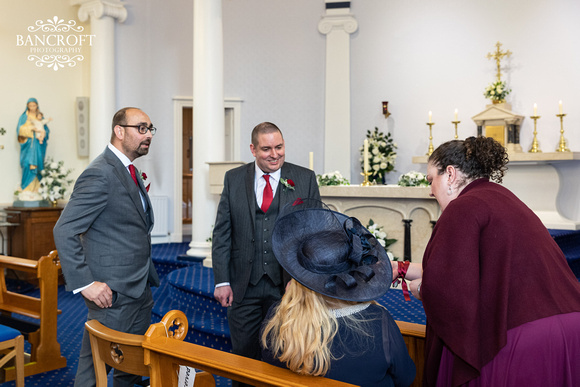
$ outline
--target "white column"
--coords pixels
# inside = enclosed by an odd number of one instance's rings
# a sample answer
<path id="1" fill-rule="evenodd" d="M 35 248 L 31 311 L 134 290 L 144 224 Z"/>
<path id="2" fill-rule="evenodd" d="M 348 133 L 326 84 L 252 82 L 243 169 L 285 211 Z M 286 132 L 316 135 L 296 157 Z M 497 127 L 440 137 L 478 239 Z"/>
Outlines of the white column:
<path id="1" fill-rule="evenodd" d="M 342 175 L 352 180 L 351 172 L 350 109 L 350 35 L 357 30 L 358 24 L 348 8 L 328 8 L 335 1 L 327 0 L 327 8 L 326 13 L 319 22 L 318 31 L 326 35 L 326 66 L 325 107 L 325 135 L 324 158 L 324 171 L 340 171 Z"/>
<path id="2" fill-rule="evenodd" d="M 211 244 L 205 240 L 211 235 L 212 227 L 215 221 L 217 207 L 215 197 L 210 192 L 208 162 L 225 161 L 225 129 L 223 83 L 223 41 L 222 18 L 222 0 L 194 0 L 193 35 L 193 179 L 192 206 L 192 239 L 187 255 L 206 258 L 210 253 Z"/>
<path id="3" fill-rule="evenodd" d="M 93 39 L 91 48 L 90 85 L 91 91 L 90 95 L 89 158 L 93 159 L 101 153 L 110 140 L 112 118 L 115 112 L 116 101 L 115 84 L 115 19 L 123 23 L 128 15 L 123 3 L 118 0 L 72 0 L 72 5 L 80 5 L 78 13 L 79 19 L 84 22 L 90 19 L 91 29 L 91 35 L 95 35 Z"/>

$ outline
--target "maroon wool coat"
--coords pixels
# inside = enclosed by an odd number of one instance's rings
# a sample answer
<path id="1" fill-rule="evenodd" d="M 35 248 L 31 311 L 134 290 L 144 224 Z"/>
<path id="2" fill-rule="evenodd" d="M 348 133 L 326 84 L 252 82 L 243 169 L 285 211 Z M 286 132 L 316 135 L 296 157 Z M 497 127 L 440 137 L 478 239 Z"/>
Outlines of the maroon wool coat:
<path id="1" fill-rule="evenodd" d="M 562 252 L 538 217 L 507 188 L 480 178 L 466 186 L 459 196 L 448 205 L 435 226 L 423 259 L 422 299 L 427 319 L 426 358 L 424 385 L 435 385 L 444 344 L 454 355 L 454 387 L 479 376 L 481 367 L 490 362 L 505 344 L 508 330 L 528 322 L 558 314 L 580 311 L 580 284 L 572 272 Z"/>

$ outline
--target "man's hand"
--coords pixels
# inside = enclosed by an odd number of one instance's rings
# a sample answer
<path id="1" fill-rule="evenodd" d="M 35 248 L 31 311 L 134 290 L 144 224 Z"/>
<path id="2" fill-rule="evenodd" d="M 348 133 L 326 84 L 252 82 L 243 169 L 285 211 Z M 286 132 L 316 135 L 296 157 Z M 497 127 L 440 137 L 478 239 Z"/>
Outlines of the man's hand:
<path id="1" fill-rule="evenodd" d="M 214 292 L 214 296 L 217 301 L 220 302 L 223 307 L 228 307 L 232 305 L 233 299 L 233 292 L 230 285 L 225 285 L 225 286 L 221 286 L 216 288 Z"/>
<path id="2" fill-rule="evenodd" d="M 112 306 L 112 300 L 113 296 L 112 291 L 106 283 L 95 281 L 92 285 L 82 291 L 81 293 L 84 297 L 93 302 L 101 308 L 107 308 Z"/>

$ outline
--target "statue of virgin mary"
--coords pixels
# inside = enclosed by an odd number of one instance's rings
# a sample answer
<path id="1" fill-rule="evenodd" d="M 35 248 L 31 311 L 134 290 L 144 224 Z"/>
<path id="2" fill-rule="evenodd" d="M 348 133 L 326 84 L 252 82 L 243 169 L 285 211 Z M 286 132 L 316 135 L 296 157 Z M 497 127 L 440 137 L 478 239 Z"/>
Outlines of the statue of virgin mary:
<path id="1" fill-rule="evenodd" d="M 34 193 L 38 194 L 39 185 L 42 178 L 41 172 L 44 168 L 44 161 L 46 153 L 47 141 L 49 137 L 49 129 L 43 116 L 39 109 L 38 102 L 35 98 L 30 98 L 27 102 L 26 108 L 19 119 L 17 127 L 18 143 L 19 141 L 21 149 L 20 158 L 20 164 L 22 168 L 21 190 L 26 193 Z"/>

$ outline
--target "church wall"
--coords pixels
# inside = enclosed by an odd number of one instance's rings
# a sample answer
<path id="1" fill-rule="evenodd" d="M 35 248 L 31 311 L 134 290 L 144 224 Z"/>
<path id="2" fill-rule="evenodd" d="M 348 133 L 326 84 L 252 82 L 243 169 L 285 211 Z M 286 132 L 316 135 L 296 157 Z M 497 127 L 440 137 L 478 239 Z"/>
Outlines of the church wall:
<path id="1" fill-rule="evenodd" d="M 27 59 L 31 46 L 17 46 L 17 35 L 23 35 L 23 41 L 30 33 L 27 28 L 36 25 L 37 19 L 47 25 L 47 20 L 57 16 L 65 21 L 75 20 L 78 26 L 85 26 L 84 34 L 90 34 L 88 25 L 79 21 L 75 9 L 70 6 L 68 2 L 53 0 L 38 0 L 16 1 L 1 0 L 0 27 L 0 127 L 5 129 L 6 133 L 0 136 L 0 145 L 4 145 L 4 149 L 0 150 L 1 181 L 0 188 L 0 205 L 12 205 L 14 191 L 20 186 L 21 172 L 19 160 L 20 154 L 20 147 L 17 141 L 16 127 L 20 116 L 25 110 L 27 101 L 31 96 L 39 100 L 39 107 L 46 117 L 52 117 L 53 121 L 49 123 L 50 137 L 48 141 L 47 156 L 64 161 L 66 168 L 73 168 L 72 177 L 76 178 L 88 164 L 88 158 L 78 158 L 76 144 L 75 97 L 89 95 L 89 73 L 90 51 L 86 46 L 82 48 L 83 61 L 77 61 L 75 67 L 66 67 L 55 71 L 45 66 L 39 67 Z"/>
<path id="2" fill-rule="evenodd" d="M 553 151 L 559 138 L 558 100 L 564 103 L 566 136 L 573 150 L 580 150 L 580 79 L 574 72 L 580 65 L 580 52 L 575 49 L 580 28 L 576 20 L 580 12 L 580 4 L 573 0 L 544 1 L 540 0 L 416 1 L 352 0 L 351 11 L 358 22 L 358 31 L 351 35 L 351 182 L 360 183 L 358 152 L 367 130 L 375 127 L 392 133 L 399 146 L 396 172 L 389 175 L 388 182 L 395 183 L 399 175 L 413 169 L 425 171 L 425 165 L 412 164 L 411 157 L 425 153 L 428 146 L 428 111 L 433 111 L 433 142 L 435 146 L 453 137 L 452 119 L 455 107 L 459 110 L 459 137 L 476 134 L 475 124 L 469 118 L 485 109 L 484 87 L 495 79 L 495 63 L 485 58 L 498 40 L 514 54 L 503 63 L 502 73 L 513 91 L 508 98 L 515 112 L 526 116 L 522 127 L 521 144 L 526 152 L 532 140 L 532 105 L 538 103 L 538 138 L 543 151 Z M 287 139 L 287 160 L 307 167 L 309 151 L 314 151 L 316 173 L 329 172 L 323 169 L 325 37 L 318 32 L 317 24 L 324 12 L 323 0 L 223 0 L 224 42 L 224 97 L 243 99 L 240 153 L 242 161 L 252 161 L 248 146 L 250 131 L 259 121 L 270 120 L 280 125 Z M 192 95 L 192 0 L 168 0 L 164 1 L 126 1 L 128 17 L 124 24 L 116 24 L 117 107 L 132 105 L 144 108 L 159 129 L 149 156 L 138 161 L 138 165 L 151 176 L 154 194 L 173 197 L 172 150 L 176 140 L 173 136 L 173 97 Z M 76 135 L 74 123 L 74 97 L 89 94 L 89 54 L 75 67 L 56 72 L 28 63 L 23 47 L 15 47 L 15 36 L 37 20 L 55 16 L 77 20 L 77 7 L 60 0 L 30 0 L 26 2 L 11 2 L 10 11 L 0 13 L 0 83 L 4 92 L 0 94 L 0 124 L 7 132 L 0 140 L 6 149 L 0 151 L 0 163 L 11 166 L 2 170 L 3 183 L 0 187 L 0 204 L 12 203 L 12 192 L 20 180 L 19 151 L 15 133 L 16 122 L 30 96 L 38 97 L 42 111 L 54 118 L 48 153 L 80 173 L 89 160 L 76 156 Z M 388 100 L 392 116 L 385 120 L 380 109 L 382 100 Z M 565 203 L 575 208 L 580 220 L 580 209 L 573 198 Z"/>
<path id="3" fill-rule="evenodd" d="M 375 126 L 392 132 L 399 146 L 396 170 L 389 178 L 389 183 L 395 183 L 399 175 L 413 169 L 426 171 L 425 165 L 412 164 L 411 157 L 425 154 L 428 148 L 428 112 L 433 111 L 433 142 L 435 146 L 454 138 L 452 122 L 455 108 L 459 109 L 459 138 L 476 135 L 476 126 L 470 118 L 483 110 L 489 102 L 483 95 L 484 88 L 495 79 L 496 69 L 495 62 L 486 58 L 486 54 L 495 50 L 494 44 L 499 41 L 514 54 L 502 63 L 502 79 L 507 81 L 512 92 L 507 99 L 515 113 L 526 116 L 521 129 L 521 143 L 525 152 L 529 150 L 533 136 L 533 121 L 529 117 L 533 112 L 533 103 L 538 104 L 538 137 L 543 152 L 553 152 L 558 144 L 560 123 L 557 117 L 559 99 L 564 105 L 566 135 L 574 151 L 580 150 L 580 78 L 575 75 L 580 65 L 580 57 L 574 37 L 580 35 L 580 25 L 575 21 L 580 12 L 580 4 L 571 0 L 559 0 L 554 2 L 517 0 L 412 2 L 371 0 L 352 2 L 352 10 L 359 23 L 359 29 L 353 37 L 351 45 L 352 97 L 352 143 L 361 145 L 366 130 Z M 381 100 L 388 100 L 392 115 L 387 120 L 381 115 Z M 353 156 L 353 172 L 358 164 Z"/>

